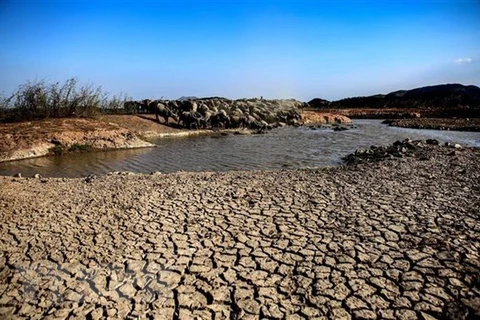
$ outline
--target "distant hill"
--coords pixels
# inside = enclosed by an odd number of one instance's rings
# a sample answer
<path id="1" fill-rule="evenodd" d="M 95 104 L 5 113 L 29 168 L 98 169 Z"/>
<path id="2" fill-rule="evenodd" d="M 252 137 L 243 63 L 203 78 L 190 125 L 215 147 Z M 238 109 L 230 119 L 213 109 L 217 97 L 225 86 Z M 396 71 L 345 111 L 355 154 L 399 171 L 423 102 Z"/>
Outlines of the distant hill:
<path id="1" fill-rule="evenodd" d="M 308 102 L 308 103 L 311 107 L 318 108 L 326 108 L 330 105 L 330 101 L 323 99 L 319 98 L 315 98 Z"/>
<path id="2" fill-rule="evenodd" d="M 384 94 L 362 97 L 355 97 L 343 99 L 331 102 L 321 99 L 316 98 L 309 102 L 310 107 L 317 108 L 402 108 L 431 109 L 446 110 L 462 108 L 480 110 L 480 88 L 474 85 L 450 84 L 437 85 L 424 87 L 409 90 L 401 90 L 392 92 L 385 95 Z"/>
<path id="3" fill-rule="evenodd" d="M 181 101 L 190 100 L 196 100 L 199 98 L 195 96 L 183 96 L 177 99 L 177 100 Z"/>

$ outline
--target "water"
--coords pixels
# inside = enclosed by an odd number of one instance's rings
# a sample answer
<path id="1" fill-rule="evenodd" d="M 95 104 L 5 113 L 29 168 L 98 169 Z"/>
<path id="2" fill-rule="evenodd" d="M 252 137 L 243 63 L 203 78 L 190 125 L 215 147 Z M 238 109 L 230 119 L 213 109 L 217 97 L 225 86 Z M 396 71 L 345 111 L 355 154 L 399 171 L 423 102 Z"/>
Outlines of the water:
<path id="1" fill-rule="evenodd" d="M 462 145 L 480 147 L 480 132 L 467 132 L 413 129 L 391 127 L 381 124 L 381 120 L 355 120 L 357 128 L 346 131 L 314 130 L 305 127 L 295 128 L 291 127 L 276 129 L 263 135 L 242 136 L 238 135 L 218 136 L 204 136 L 158 139 L 153 141 L 158 147 L 152 148 L 66 155 L 61 157 L 47 157 L 10 162 L 0 164 L 0 175 L 12 175 L 19 172 L 24 176 L 31 176 L 36 173 L 49 177 L 80 177 L 92 174 L 103 174 L 113 171 L 127 171 L 147 173 L 154 171 L 168 172 L 185 171 L 217 171 L 321 167 L 341 164 L 341 158 L 360 148 L 367 148 L 372 145 L 386 145 L 405 138 L 416 139 L 436 139 L 442 142 L 454 142 Z"/>

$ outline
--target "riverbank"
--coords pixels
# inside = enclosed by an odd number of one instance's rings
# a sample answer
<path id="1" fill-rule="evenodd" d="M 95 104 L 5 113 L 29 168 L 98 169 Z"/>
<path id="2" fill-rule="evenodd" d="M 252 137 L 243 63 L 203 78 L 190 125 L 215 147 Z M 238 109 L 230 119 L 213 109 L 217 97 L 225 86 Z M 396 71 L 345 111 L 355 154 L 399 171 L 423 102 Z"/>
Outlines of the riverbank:
<path id="1" fill-rule="evenodd" d="M 427 111 L 414 108 L 322 108 L 317 110 L 310 110 L 313 112 L 321 112 L 328 113 L 345 116 L 352 119 L 388 119 L 411 118 L 415 118 L 427 115 Z"/>
<path id="2" fill-rule="evenodd" d="M 153 147 L 155 146 L 147 140 L 154 138 L 167 137 L 182 137 L 191 135 L 210 134 L 212 130 L 190 130 L 163 125 L 155 121 L 155 116 L 149 115 L 136 116 L 126 115 L 109 115 L 93 119 L 64 118 L 15 123 L 0 124 L 0 162 L 24 159 L 71 152 L 80 152 Z"/>
<path id="3" fill-rule="evenodd" d="M 455 110 L 450 110 L 448 116 L 437 111 L 433 110 L 425 110 L 414 108 L 356 108 L 346 109 L 324 108 L 320 112 L 336 114 L 338 116 L 344 116 L 353 119 L 388 119 L 384 122 L 392 126 L 417 129 L 425 129 L 448 130 L 465 131 L 480 132 L 480 118 L 470 118 L 462 117 L 458 118 L 451 115 L 455 115 Z M 460 108 L 459 114 L 464 110 Z M 317 112 L 315 111 L 305 111 L 308 112 Z"/>
<path id="4" fill-rule="evenodd" d="M 62 118 L 25 122 L 0 124 L 0 162 L 24 159 L 71 152 L 80 152 L 155 147 L 149 140 L 157 138 L 194 136 L 223 133 L 224 134 L 254 134 L 256 130 L 237 129 L 211 130 L 190 130 L 172 125 L 161 124 L 156 121 L 154 115 L 107 115 L 92 119 L 70 118 Z M 309 122 L 329 123 L 334 124 L 351 122 L 349 118 L 328 114 L 307 113 L 305 119 Z"/>
<path id="5" fill-rule="evenodd" d="M 469 131 L 480 132 L 480 118 L 451 118 L 447 119 L 443 118 L 413 118 L 409 119 L 400 119 L 386 120 L 385 123 L 394 126 L 407 128 L 426 129 L 446 130 Z"/>
<path id="6" fill-rule="evenodd" d="M 155 174 L 150 175 L 116 174 L 78 179 L 0 178 L 0 289 L 0 314 L 4 317 L 50 316 L 54 318 L 87 317 L 98 319 L 103 317 L 226 318 L 288 318 L 295 314 L 304 317 L 414 319 L 479 317 L 480 313 L 480 230 L 478 225 L 480 200 L 480 150 L 440 146 L 424 143 L 415 153 L 399 158 L 321 170 L 252 171 L 248 172 Z"/>
<path id="7" fill-rule="evenodd" d="M 115 122 L 117 116 L 108 116 L 96 119 L 63 118 L 24 122 L 0 124 L 0 162 L 7 161 L 39 157 L 51 154 L 55 149 L 68 151 L 69 148 L 80 150 L 84 149 L 89 150 L 122 149 L 152 147 L 152 144 L 139 138 L 135 132 L 124 127 Z M 131 117 L 124 120 L 133 120 L 135 117 Z"/>

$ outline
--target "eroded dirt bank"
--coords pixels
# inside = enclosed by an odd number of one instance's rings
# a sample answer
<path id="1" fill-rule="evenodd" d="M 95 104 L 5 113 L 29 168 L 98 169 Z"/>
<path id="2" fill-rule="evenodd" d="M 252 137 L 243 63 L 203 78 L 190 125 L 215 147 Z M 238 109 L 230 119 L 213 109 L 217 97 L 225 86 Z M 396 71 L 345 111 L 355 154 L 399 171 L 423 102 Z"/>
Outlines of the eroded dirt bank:
<path id="1" fill-rule="evenodd" d="M 397 119 L 384 121 L 388 124 L 394 126 L 409 128 L 427 129 L 448 130 L 471 131 L 480 132 L 480 118 L 454 118 L 450 119 L 438 118 L 413 118 L 409 119 Z"/>
<path id="2" fill-rule="evenodd" d="M 138 133 L 119 123 L 120 118 L 115 116 L 107 116 L 102 118 L 96 119 L 63 118 L 14 123 L 0 124 L 0 162 L 44 156 L 49 154 L 52 148 L 56 147 L 67 149 L 73 146 L 82 147 L 87 146 L 93 149 L 117 149 L 147 147 L 152 147 L 153 145 L 139 138 Z M 124 118 L 122 122 L 131 123 L 134 127 L 138 121 L 134 116 L 128 119 Z M 150 120 L 144 120 L 144 124 L 147 128 Z"/>
<path id="3" fill-rule="evenodd" d="M 69 148 L 80 149 L 103 150 L 153 147 L 154 145 L 148 142 L 148 138 L 163 137 L 171 137 L 204 134 L 211 132 L 206 130 L 188 130 L 164 125 L 156 122 L 154 115 L 144 115 L 140 116 L 128 115 L 110 115 L 92 119 L 62 118 L 17 123 L 0 124 L 0 162 L 23 159 L 48 155 L 53 152 L 52 148 L 58 147 L 67 152 Z"/>
<path id="4" fill-rule="evenodd" d="M 313 317 L 383 319 L 463 319 L 480 315 L 480 212 L 480 150 L 429 145 L 420 148 L 421 157 L 407 152 L 404 157 L 342 168 L 312 170 L 211 173 L 182 173 L 163 175 L 113 175 L 80 179 L 44 179 L 0 177 L 0 317 L 5 318 L 50 318 L 87 317 L 92 319 L 109 318 L 211 319 L 309 318 Z"/>

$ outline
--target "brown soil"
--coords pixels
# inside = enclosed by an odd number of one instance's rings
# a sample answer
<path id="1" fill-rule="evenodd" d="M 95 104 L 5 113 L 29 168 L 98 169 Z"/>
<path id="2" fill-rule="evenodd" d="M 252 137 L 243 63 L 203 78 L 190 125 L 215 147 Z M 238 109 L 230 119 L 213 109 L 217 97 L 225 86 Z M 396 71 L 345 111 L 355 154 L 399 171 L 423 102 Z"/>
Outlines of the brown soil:
<path id="1" fill-rule="evenodd" d="M 141 175 L 117 174 L 81 179 L 45 179 L 0 177 L 0 319 L 13 319 L 281 319 L 478 319 L 480 315 L 480 227 L 479 223 L 480 149 L 456 148 L 423 144 L 426 157 L 409 157 L 321 170 L 296 170 L 211 173 L 188 173 Z"/>
<path id="2" fill-rule="evenodd" d="M 130 115 L 114 115 L 112 116 L 103 116 L 97 119 L 62 118 L 15 123 L 0 124 L 0 153 L 16 150 L 29 148 L 40 143 L 50 142 L 59 135 L 69 133 L 72 135 L 83 133 L 82 134 L 94 132 L 122 132 L 128 130 L 139 136 L 143 136 L 147 133 L 152 132 L 160 133 L 176 131 L 180 130 L 158 124 L 148 117 L 142 118 Z"/>
<path id="3" fill-rule="evenodd" d="M 159 124 L 156 120 L 154 115 L 147 114 L 149 115 L 140 115 L 136 116 L 132 115 L 114 115 L 102 116 L 99 120 L 105 123 L 112 125 L 116 125 L 121 127 L 126 128 L 138 136 L 147 138 L 154 136 L 158 136 L 158 134 L 173 133 L 183 132 L 188 130 L 181 128 L 175 128 L 176 123 L 173 120 L 172 125 L 167 126 L 163 124 Z"/>
<path id="4" fill-rule="evenodd" d="M 181 133 L 186 131 L 156 123 L 154 116 L 150 115 L 135 116 L 131 115 L 110 115 L 92 119 L 64 118 L 15 123 L 0 124 L 0 162 L 19 159 L 42 156 L 48 154 L 48 149 L 56 145 L 69 146 L 76 144 L 90 146 L 96 149 L 111 149 L 145 147 L 153 145 L 140 139 L 167 134 Z"/>
<path id="5" fill-rule="evenodd" d="M 427 116 L 429 111 L 411 108 L 406 109 L 396 108 L 386 108 L 382 109 L 372 108 L 356 108 L 352 109 L 323 109 L 320 111 L 327 113 L 331 113 L 346 116 L 352 118 L 357 118 L 382 119 L 409 118 L 413 118 L 418 117 Z"/>
<path id="6" fill-rule="evenodd" d="M 305 125 L 314 124 L 348 124 L 352 123 L 352 120 L 346 116 L 336 113 L 332 113 L 317 111 L 304 111 L 302 114 L 302 120 Z"/>

